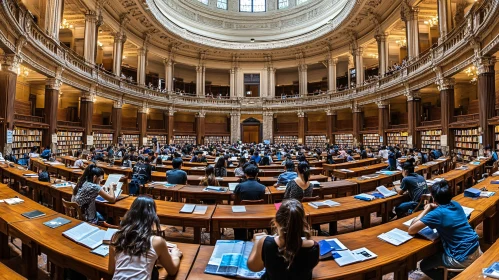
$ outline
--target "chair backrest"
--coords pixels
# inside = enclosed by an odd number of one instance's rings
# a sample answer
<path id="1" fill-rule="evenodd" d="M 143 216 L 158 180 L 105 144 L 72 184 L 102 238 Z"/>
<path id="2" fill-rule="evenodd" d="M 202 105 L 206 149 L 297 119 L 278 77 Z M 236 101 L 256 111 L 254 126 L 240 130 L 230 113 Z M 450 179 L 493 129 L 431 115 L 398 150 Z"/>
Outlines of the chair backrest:
<path id="1" fill-rule="evenodd" d="M 420 198 L 420 200 L 418 204 L 414 210 L 415 211 L 417 211 L 420 207 L 422 204 L 423 206 L 429 203 L 433 200 L 433 196 L 432 198 L 431 194 L 422 194 Z"/>
<path id="2" fill-rule="evenodd" d="M 75 202 L 66 201 L 65 199 L 62 199 L 62 201 L 65 212 L 66 215 L 76 219 L 83 220 L 83 216 L 82 214 L 81 207 Z"/>
<path id="3" fill-rule="evenodd" d="M 495 161 L 493 164 L 493 165 L 489 172 L 489 176 L 492 176 L 492 174 L 498 171 L 499 167 L 499 161 Z"/>
<path id="4" fill-rule="evenodd" d="M 303 197 L 302 202 L 309 202 L 316 201 L 320 200 L 320 197 L 318 196 L 314 196 L 316 197 Z"/>
<path id="5" fill-rule="evenodd" d="M 257 200 L 242 200 L 240 201 L 240 205 L 256 205 L 263 204 L 265 203 L 264 199 L 261 199 Z"/>

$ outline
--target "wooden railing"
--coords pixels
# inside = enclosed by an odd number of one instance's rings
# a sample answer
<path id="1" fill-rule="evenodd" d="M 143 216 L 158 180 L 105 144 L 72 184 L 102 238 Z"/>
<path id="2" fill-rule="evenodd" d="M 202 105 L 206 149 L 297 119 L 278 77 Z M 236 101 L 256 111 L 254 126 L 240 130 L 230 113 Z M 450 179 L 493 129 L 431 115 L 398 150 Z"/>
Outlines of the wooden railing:
<path id="1" fill-rule="evenodd" d="M 44 122 L 44 118 L 42 117 L 29 115 L 15 114 L 14 117 L 15 120 L 25 121 L 32 122 L 42 123 Z"/>
<path id="2" fill-rule="evenodd" d="M 461 115 L 455 116 L 455 121 L 458 122 L 476 121 L 479 120 L 479 114 L 477 113 L 475 114 Z"/>
<path id="3" fill-rule="evenodd" d="M 422 121 L 420 126 L 432 126 L 441 125 L 441 120 L 434 120 L 430 121 Z"/>
<path id="4" fill-rule="evenodd" d="M 93 126 L 92 124 L 93 129 L 111 130 L 112 130 L 112 125 L 98 125 L 94 124 Z"/>
<path id="5" fill-rule="evenodd" d="M 79 122 L 62 121 L 57 121 L 57 125 L 60 126 L 78 127 L 81 127 L 81 123 Z"/>

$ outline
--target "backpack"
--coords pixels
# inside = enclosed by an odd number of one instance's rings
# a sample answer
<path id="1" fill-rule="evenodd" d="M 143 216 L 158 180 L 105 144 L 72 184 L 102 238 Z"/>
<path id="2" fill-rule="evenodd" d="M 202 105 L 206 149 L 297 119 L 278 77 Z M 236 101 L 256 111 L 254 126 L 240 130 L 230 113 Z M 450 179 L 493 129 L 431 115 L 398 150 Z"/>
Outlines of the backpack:
<path id="1" fill-rule="evenodd" d="M 38 179 L 39 181 L 44 182 L 50 182 L 50 178 L 48 172 L 46 171 L 41 171 L 39 174 Z"/>

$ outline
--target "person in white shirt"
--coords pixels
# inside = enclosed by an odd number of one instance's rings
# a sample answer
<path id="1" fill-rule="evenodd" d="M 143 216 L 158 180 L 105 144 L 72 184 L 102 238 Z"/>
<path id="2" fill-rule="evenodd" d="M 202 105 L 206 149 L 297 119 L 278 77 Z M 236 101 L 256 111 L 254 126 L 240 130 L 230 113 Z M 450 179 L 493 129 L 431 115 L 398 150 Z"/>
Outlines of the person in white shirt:
<path id="1" fill-rule="evenodd" d="M 380 150 L 379 151 L 378 155 L 384 159 L 387 160 L 388 158 L 389 151 L 386 146 L 381 146 Z"/>

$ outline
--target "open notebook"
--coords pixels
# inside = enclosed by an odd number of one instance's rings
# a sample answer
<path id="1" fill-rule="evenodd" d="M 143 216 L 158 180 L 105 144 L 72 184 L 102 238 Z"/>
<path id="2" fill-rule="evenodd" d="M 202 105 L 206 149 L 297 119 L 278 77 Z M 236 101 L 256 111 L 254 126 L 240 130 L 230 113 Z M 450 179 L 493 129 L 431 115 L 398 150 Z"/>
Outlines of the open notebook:
<path id="1" fill-rule="evenodd" d="M 66 237 L 74 241 L 79 244 L 91 249 L 95 249 L 103 243 L 106 238 L 110 240 L 112 236 L 117 230 L 112 229 L 108 229 L 109 233 L 95 226 L 93 226 L 84 222 L 62 233 Z"/>

